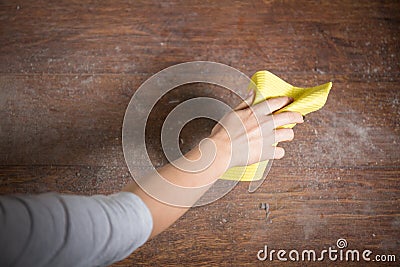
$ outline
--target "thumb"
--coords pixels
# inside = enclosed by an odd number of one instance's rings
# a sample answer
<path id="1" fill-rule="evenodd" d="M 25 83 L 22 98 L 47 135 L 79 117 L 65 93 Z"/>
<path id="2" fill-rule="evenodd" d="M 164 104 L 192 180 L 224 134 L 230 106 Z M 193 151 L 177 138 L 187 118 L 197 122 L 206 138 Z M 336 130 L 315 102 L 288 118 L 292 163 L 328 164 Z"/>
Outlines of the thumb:
<path id="1" fill-rule="evenodd" d="M 243 101 L 237 106 L 233 109 L 236 111 L 240 110 L 245 109 L 251 106 L 254 100 L 255 96 L 254 90 L 251 90 L 244 101 Z"/>

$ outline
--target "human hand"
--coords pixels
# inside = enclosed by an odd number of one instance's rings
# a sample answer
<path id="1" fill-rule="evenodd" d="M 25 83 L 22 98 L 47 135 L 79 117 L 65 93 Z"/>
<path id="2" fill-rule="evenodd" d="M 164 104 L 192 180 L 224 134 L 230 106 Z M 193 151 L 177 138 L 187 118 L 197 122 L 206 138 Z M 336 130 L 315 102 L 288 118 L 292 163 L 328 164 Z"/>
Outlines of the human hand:
<path id="1" fill-rule="evenodd" d="M 249 106 L 245 103 L 252 102 L 248 100 L 237 107 L 235 111 L 227 114 L 221 120 L 213 129 L 209 138 L 213 141 L 216 147 L 218 157 L 230 158 L 229 167 L 243 166 L 270 159 L 279 159 L 283 157 L 285 153 L 284 149 L 273 145 L 283 141 L 291 141 L 294 137 L 294 133 L 292 129 L 278 128 L 284 125 L 303 122 L 303 118 L 301 114 L 296 112 L 284 112 L 273 115 L 274 112 L 282 108 L 293 101 L 288 97 L 277 97 L 262 102 L 253 106 Z"/>

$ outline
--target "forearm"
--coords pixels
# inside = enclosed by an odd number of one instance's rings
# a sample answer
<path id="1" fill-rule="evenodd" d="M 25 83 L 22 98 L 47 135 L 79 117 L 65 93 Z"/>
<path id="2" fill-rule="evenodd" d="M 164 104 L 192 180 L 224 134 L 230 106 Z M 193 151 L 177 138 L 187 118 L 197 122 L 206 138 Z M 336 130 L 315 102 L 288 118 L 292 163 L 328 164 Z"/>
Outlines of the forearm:
<path id="1" fill-rule="evenodd" d="M 249 165 L 261 161 L 274 158 L 282 158 L 284 154 L 283 148 L 273 145 L 279 142 L 292 140 L 294 135 L 292 129 L 275 129 L 284 125 L 304 122 L 301 114 L 293 112 L 285 112 L 275 115 L 271 114 L 293 101 L 287 97 L 279 97 L 258 104 L 253 108 L 248 108 L 244 105 L 239 106 L 236 111 L 228 114 L 214 127 L 210 137 L 200 144 L 186 155 L 187 161 L 182 157 L 175 162 L 186 170 L 198 170 L 194 171 L 183 171 L 171 164 L 166 165 L 158 170 L 158 172 L 139 179 L 141 183 L 140 188 L 135 182 L 129 185 L 123 190 L 132 192 L 139 196 L 148 207 L 152 215 L 153 225 L 152 237 L 160 233 L 174 222 L 188 210 L 211 186 L 229 167 Z M 188 192 L 183 189 L 192 188 Z M 151 191 L 151 194 L 145 193 Z"/>
<path id="2" fill-rule="evenodd" d="M 213 145 L 213 141 L 209 138 L 201 147 L 197 146 L 184 156 L 194 163 L 187 169 L 202 165 L 201 162 L 211 162 L 208 166 L 202 170 L 195 172 L 190 172 L 177 168 L 172 164 L 168 164 L 157 170 L 160 175 L 169 182 L 177 186 L 196 188 L 190 196 L 190 199 L 185 198 L 186 207 L 180 207 L 167 204 L 160 201 L 146 193 L 135 181 L 127 186 L 122 190 L 132 192 L 141 198 L 151 212 L 153 220 L 153 229 L 150 237 L 155 236 L 167 228 L 185 213 L 212 185 L 228 168 L 229 163 L 227 153 Z M 151 180 L 161 179 L 154 173 L 144 178 Z M 180 163 L 178 158 L 176 164 Z"/>

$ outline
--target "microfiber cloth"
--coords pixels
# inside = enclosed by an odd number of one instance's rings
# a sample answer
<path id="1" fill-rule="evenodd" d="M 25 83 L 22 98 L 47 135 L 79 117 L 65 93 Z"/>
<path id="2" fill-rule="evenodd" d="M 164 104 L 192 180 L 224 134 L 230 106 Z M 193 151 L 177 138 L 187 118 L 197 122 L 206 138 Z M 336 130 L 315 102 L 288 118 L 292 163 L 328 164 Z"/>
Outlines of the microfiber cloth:
<path id="1" fill-rule="evenodd" d="M 288 96 L 293 98 L 293 102 L 273 114 L 275 114 L 287 111 L 300 112 L 303 116 L 305 115 L 318 110 L 324 106 L 327 100 L 332 84 L 331 82 L 318 86 L 307 88 L 301 88 L 293 86 L 268 71 L 258 71 L 252 76 L 252 80 L 255 84 L 257 88 L 255 94 L 253 105 L 257 104 L 270 98 L 281 96 Z M 262 179 L 265 168 L 267 167 L 268 161 L 264 161 L 247 166 L 230 168 L 220 179 L 229 180 L 254 181 Z M 292 128 L 296 125 L 293 124 L 282 126 L 281 128 Z"/>

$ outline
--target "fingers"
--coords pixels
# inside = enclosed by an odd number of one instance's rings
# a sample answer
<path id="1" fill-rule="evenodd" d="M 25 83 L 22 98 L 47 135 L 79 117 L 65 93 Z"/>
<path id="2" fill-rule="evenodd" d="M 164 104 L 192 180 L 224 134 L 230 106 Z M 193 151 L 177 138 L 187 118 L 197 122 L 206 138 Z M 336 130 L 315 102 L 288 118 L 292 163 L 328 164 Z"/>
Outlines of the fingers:
<path id="1" fill-rule="evenodd" d="M 275 142 L 278 143 L 284 141 L 289 141 L 293 140 L 294 137 L 294 133 L 292 129 L 279 129 L 275 131 Z M 285 154 L 285 150 L 281 147 L 276 147 L 272 146 L 274 147 L 274 152 L 273 159 L 279 159 L 283 158 Z"/>
<path id="2" fill-rule="evenodd" d="M 283 158 L 285 154 L 285 150 L 284 149 L 280 147 L 276 147 L 274 153 L 274 159 L 279 159 Z"/>
<path id="3" fill-rule="evenodd" d="M 293 101 L 293 99 L 288 97 L 282 97 L 272 98 L 249 108 L 253 101 L 253 95 L 236 107 L 236 113 L 245 125 L 245 130 L 247 138 L 251 141 L 252 139 L 252 147 L 257 148 L 264 147 L 262 155 L 263 158 L 272 159 L 270 158 L 281 159 L 286 154 L 283 148 L 272 145 L 285 141 L 291 141 L 294 137 L 294 133 L 292 129 L 283 129 L 278 127 L 286 125 L 299 123 L 303 123 L 303 116 L 297 112 L 283 112 L 276 114 L 272 114 L 276 111 L 287 105 Z M 261 145 L 259 138 L 263 139 Z"/>
<path id="4" fill-rule="evenodd" d="M 293 100 L 292 98 L 285 96 L 281 97 L 272 98 L 268 100 L 262 102 L 254 106 L 254 112 L 258 115 L 268 115 L 274 112 L 275 111 L 280 109 L 292 102 Z"/>
<path id="5" fill-rule="evenodd" d="M 296 112 L 283 112 L 275 115 L 273 115 L 273 119 L 275 127 L 276 128 L 286 125 L 291 124 L 299 123 L 303 123 L 304 122 L 303 117 L 300 113 Z"/>
<path id="6" fill-rule="evenodd" d="M 275 142 L 277 143 L 285 141 L 289 141 L 293 140 L 294 136 L 294 131 L 291 129 L 279 129 L 275 130 Z"/>
<path id="7" fill-rule="evenodd" d="M 236 111 L 244 109 L 250 107 L 254 100 L 254 97 L 255 95 L 253 91 L 251 91 L 248 98 L 247 98 L 243 101 L 236 107 L 235 108 L 234 110 Z"/>
<path id="8" fill-rule="evenodd" d="M 266 101 L 269 106 L 271 110 L 271 113 L 282 108 L 287 105 L 293 101 L 293 98 L 292 98 L 285 96 L 283 97 L 279 97 L 270 99 Z"/>

